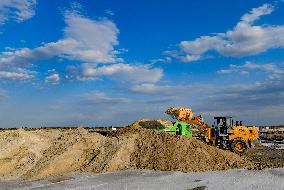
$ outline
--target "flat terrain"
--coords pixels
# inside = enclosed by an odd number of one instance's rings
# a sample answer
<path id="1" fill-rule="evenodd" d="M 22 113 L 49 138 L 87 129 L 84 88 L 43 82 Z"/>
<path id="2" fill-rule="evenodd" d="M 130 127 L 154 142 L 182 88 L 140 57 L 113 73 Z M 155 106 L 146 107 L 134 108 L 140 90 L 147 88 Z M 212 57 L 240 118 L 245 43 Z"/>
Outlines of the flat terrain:
<path id="1" fill-rule="evenodd" d="M 84 174 L 75 176 L 51 178 L 32 182 L 16 181 L 0 181 L 0 189 L 3 190 L 37 190 L 59 190 L 63 189 L 68 190 L 90 189 L 103 190 L 112 190 L 110 189 L 123 190 L 162 190 L 166 189 L 173 190 L 202 190 L 206 189 L 213 190 L 217 189 L 244 190 L 283 190 L 284 184 L 284 168 L 280 169 L 268 169 L 259 171 L 249 170 L 233 170 L 210 172 L 189 172 L 191 173 L 173 172 L 135 171 L 128 171 L 100 174 Z"/>

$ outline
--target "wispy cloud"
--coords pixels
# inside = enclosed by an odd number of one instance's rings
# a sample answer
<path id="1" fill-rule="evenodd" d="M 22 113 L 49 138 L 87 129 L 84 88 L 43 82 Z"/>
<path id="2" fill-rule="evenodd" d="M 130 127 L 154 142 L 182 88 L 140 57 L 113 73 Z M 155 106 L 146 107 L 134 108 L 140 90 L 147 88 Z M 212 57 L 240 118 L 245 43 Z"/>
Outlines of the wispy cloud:
<path id="1" fill-rule="evenodd" d="M 282 79 L 284 74 L 284 72 L 283 68 L 281 68 L 276 64 L 271 63 L 265 64 L 260 64 L 247 61 L 245 64 L 241 65 L 237 65 L 231 64 L 228 69 L 223 69 L 216 72 L 219 74 L 230 74 L 235 73 L 244 74 L 248 74 L 252 71 L 262 71 L 267 73 L 268 75 L 268 79 L 272 80 L 275 79 Z"/>
<path id="2" fill-rule="evenodd" d="M 95 91 L 93 92 L 87 93 L 80 95 L 82 102 L 84 102 L 89 105 L 107 104 L 111 105 L 116 104 L 122 104 L 131 102 L 131 100 L 127 98 L 123 98 L 113 97 L 108 96 L 103 92 Z"/>
<path id="3" fill-rule="evenodd" d="M 22 22 L 33 17 L 35 14 L 35 12 L 36 0 L 1 0 L 0 3 L 0 24 L 3 24 L 10 20 L 14 20 L 17 22 Z"/>
<path id="4" fill-rule="evenodd" d="M 277 82 L 267 81 L 253 84 L 241 85 L 234 85 L 228 86 L 228 88 L 221 93 L 215 94 L 206 99 L 205 102 L 210 102 L 211 105 L 214 105 L 215 110 L 236 110 L 234 111 L 241 110 L 257 111 L 260 109 L 264 109 L 275 106 L 279 107 L 284 105 L 284 81 L 282 80 Z M 266 113 L 269 114 L 269 112 Z"/>
<path id="5" fill-rule="evenodd" d="M 284 70 L 281 66 L 281 64 L 271 63 L 263 64 L 259 64 L 250 62 L 246 62 L 245 64 L 237 66 L 238 65 L 230 65 L 228 69 L 224 70 L 220 70 L 218 73 L 223 74 L 232 74 L 236 75 L 239 73 L 246 72 L 252 74 L 250 77 L 253 78 L 257 72 L 263 72 L 262 78 L 258 81 L 243 83 L 236 83 L 217 86 L 214 87 L 219 90 L 211 92 L 207 92 L 206 98 L 203 98 L 202 105 L 200 105 L 200 109 L 204 111 L 210 111 L 231 112 L 236 115 L 250 116 L 254 116 L 259 119 L 260 115 L 262 117 L 261 119 L 272 117 L 272 112 L 275 113 L 275 110 L 279 110 L 283 109 L 284 105 Z M 274 117 L 281 117 L 281 113 L 276 113 Z M 277 120 L 272 123 L 279 123 Z M 211 105 L 209 107 L 205 105 Z"/>
<path id="6" fill-rule="evenodd" d="M 0 79 L 5 80 L 21 81 L 34 78 L 36 76 L 37 72 L 33 71 L 25 70 L 26 69 L 17 68 L 17 69 L 5 71 L 0 71 Z"/>
<path id="7" fill-rule="evenodd" d="M 254 8 L 248 13 L 242 16 L 240 20 L 233 29 L 228 31 L 224 33 L 219 33 L 215 35 L 209 36 L 202 36 L 191 41 L 183 41 L 179 43 L 180 50 L 176 51 L 168 51 L 168 54 L 174 57 L 183 62 L 189 62 L 196 61 L 202 59 L 207 52 L 213 50 L 219 53 L 224 56 L 229 57 L 241 57 L 245 56 L 258 54 L 266 51 L 273 48 L 284 48 L 284 26 L 282 25 L 277 26 L 267 25 L 252 25 L 262 16 L 270 14 L 273 12 L 274 8 L 271 4 L 265 4 L 257 8 Z"/>
<path id="8" fill-rule="evenodd" d="M 108 77 L 114 80 L 133 82 L 156 82 L 162 78 L 163 74 L 163 70 L 159 68 L 153 68 L 149 65 L 141 64 L 137 65 L 133 64 L 133 65 L 121 63 L 117 63 L 119 64 L 115 64 L 103 66 L 99 66 L 92 64 L 82 64 L 79 68 L 69 69 L 70 73 L 66 77 L 70 79 L 85 80 L 97 80 L 101 78 L 102 77 Z"/>
<path id="9" fill-rule="evenodd" d="M 181 94 L 184 92 L 196 92 L 201 93 L 199 92 L 213 91 L 214 89 L 214 87 L 210 85 L 203 84 L 179 85 L 161 85 L 149 83 L 142 83 L 144 84 L 139 84 L 133 85 L 130 89 L 132 92 L 146 94 L 157 94 L 164 95 L 177 94 Z"/>
<path id="10" fill-rule="evenodd" d="M 114 16 L 114 12 L 110 9 L 106 9 L 108 10 L 105 10 L 105 14 L 107 14 L 109 16 Z"/>

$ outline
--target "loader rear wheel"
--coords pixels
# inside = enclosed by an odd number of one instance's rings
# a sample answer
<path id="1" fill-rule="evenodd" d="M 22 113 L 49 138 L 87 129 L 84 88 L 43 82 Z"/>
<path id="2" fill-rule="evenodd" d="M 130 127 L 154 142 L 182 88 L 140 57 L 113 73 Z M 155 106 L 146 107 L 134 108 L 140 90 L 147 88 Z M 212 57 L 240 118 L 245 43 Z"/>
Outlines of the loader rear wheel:
<path id="1" fill-rule="evenodd" d="M 231 149 L 234 153 L 238 154 L 242 154 L 245 153 L 248 148 L 247 143 L 245 142 L 246 141 L 240 138 L 237 138 L 236 140 L 235 138 L 231 144 Z"/>

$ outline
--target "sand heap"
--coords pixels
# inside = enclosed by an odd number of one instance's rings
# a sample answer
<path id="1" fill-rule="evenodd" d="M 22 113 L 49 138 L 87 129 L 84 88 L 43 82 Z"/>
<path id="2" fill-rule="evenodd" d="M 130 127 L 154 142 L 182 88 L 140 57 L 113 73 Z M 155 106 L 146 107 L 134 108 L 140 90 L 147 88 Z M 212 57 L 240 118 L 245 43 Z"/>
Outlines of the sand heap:
<path id="1" fill-rule="evenodd" d="M 148 129 L 161 129 L 167 127 L 171 127 L 173 125 L 172 121 L 160 118 L 159 119 L 155 119 L 145 118 L 146 119 L 141 119 L 136 121 L 127 127 L 135 129 L 143 127 L 146 127 Z"/>
<path id="2" fill-rule="evenodd" d="M 224 151 L 204 144 L 198 140 L 185 137 L 180 137 L 151 130 L 126 128 L 113 132 L 108 138 L 90 130 L 84 129 L 42 129 L 30 131 L 26 131 L 22 129 L 16 130 L 12 130 L 0 131 L 0 178 L 5 179 L 14 179 L 18 178 L 31 179 L 38 179 L 58 175 L 63 175 L 75 172 L 106 172 L 129 169 L 143 169 L 166 170 L 191 171 L 221 170 L 225 169 L 250 167 L 250 163 L 247 162 L 242 158 L 228 151 Z"/>

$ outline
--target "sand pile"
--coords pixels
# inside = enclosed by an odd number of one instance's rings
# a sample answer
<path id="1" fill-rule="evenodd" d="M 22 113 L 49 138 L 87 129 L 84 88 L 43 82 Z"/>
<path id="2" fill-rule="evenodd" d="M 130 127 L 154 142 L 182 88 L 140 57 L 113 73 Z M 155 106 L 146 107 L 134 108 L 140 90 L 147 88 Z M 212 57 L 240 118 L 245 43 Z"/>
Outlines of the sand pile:
<path id="1" fill-rule="evenodd" d="M 180 136 L 172 135 L 151 130 L 126 128 L 117 132 L 119 135 L 126 136 L 129 134 L 136 134 L 139 136 L 135 141 L 135 150 L 131 156 L 131 162 L 136 168 L 143 169 L 166 170 L 191 171 L 197 171 L 220 170 L 235 168 L 249 168 L 253 166 L 243 158 L 226 150 L 221 150 L 215 147 L 207 145 L 197 139 Z"/>
<path id="2" fill-rule="evenodd" d="M 129 127 L 135 129 L 143 127 L 146 127 L 148 129 L 161 129 L 167 126 L 171 126 L 173 125 L 172 121 L 164 119 L 152 119 L 146 118 L 148 119 L 141 119 L 136 121 L 127 127 Z"/>
<path id="3" fill-rule="evenodd" d="M 14 179 L 18 178 L 31 179 L 36 179 L 59 175 L 63 175 L 74 172 L 105 172 L 129 169 L 144 169 L 167 170 L 192 171 L 220 170 L 224 169 L 250 167 L 249 163 L 239 156 L 227 151 L 220 150 L 214 147 L 210 147 L 195 139 L 186 138 L 150 130 L 141 129 L 125 128 L 114 133 L 110 136 L 106 137 L 86 129 L 42 129 L 30 131 L 26 131 L 22 129 L 7 131 L 0 131 L 0 178 L 5 179 Z"/>

